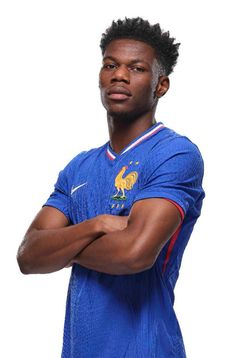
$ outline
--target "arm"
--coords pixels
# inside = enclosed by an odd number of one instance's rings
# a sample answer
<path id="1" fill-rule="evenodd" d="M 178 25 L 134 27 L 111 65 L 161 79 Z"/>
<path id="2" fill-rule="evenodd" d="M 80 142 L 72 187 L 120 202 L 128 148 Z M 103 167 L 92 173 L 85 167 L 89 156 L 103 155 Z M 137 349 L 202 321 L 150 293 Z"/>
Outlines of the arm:
<path id="1" fill-rule="evenodd" d="M 143 271 L 151 267 L 154 263 L 163 247 L 176 231 L 181 221 L 181 216 L 178 208 L 172 203 L 164 199 L 156 198 L 152 198 L 138 201 L 133 205 L 128 221 L 128 225 L 124 230 L 117 232 L 113 232 L 103 236 L 98 240 L 94 241 L 90 244 L 79 254 L 75 257 L 73 261 L 85 267 L 109 274 L 131 274 Z"/>
<path id="2" fill-rule="evenodd" d="M 126 218 L 122 218 L 109 215 L 101 215 L 76 225 L 69 226 L 68 220 L 64 214 L 58 210 L 52 207 L 44 207 L 38 214 L 27 231 L 24 239 L 19 248 L 17 256 L 18 263 L 22 273 L 47 273 L 56 271 L 62 269 L 70 262 L 72 258 L 93 241 L 102 235 L 110 232 L 123 229 L 126 225 Z"/>

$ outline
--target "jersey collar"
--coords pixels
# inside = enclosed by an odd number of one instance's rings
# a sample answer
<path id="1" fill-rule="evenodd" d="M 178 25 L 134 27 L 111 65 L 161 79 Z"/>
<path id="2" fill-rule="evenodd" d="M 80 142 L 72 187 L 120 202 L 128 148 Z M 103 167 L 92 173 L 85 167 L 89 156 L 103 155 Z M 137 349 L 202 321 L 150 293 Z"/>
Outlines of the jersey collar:
<path id="1" fill-rule="evenodd" d="M 159 122 L 160 123 L 157 123 L 144 132 L 127 146 L 127 147 L 123 149 L 123 151 L 118 154 L 115 153 L 112 149 L 110 145 L 110 142 L 108 142 L 106 150 L 106 154 L 110 160 L 114 160 L 119 156 L 120 156 L 137 146 L 144 141 L 157 133 L 164 127 L 163 123 Z"/>

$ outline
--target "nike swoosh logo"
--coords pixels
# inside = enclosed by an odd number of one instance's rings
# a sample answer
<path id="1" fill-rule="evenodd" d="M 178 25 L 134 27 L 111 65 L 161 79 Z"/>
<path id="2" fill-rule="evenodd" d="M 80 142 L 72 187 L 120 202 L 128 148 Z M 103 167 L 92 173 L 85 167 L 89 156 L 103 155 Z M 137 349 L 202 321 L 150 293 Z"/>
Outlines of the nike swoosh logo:
<path id="1" fill-rule="evenodd" d="M 71 195 L 77 190 L 87 184 L 87 182 L 84 183 L 79 185 L 71 189 Z"/>

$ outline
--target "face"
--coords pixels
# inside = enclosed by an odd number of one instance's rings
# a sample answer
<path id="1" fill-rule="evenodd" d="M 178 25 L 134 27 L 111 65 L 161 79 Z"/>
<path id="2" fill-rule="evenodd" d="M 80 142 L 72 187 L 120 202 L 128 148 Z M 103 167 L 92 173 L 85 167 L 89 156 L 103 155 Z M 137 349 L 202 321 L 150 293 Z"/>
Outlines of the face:
<path id="1" fill-rule="evenodd" d="M 167 77 L 159 76 L 159 68 L 154 50 L 151 46 L 143 42 L 129 39 L 119 39 L 111 42 L 107 47 L 104 54 L 102 67 L 100 71 L 100 77 L 99 84 L 101 92 L 101 97 L 102 103 L 107 111 L 108 115 L 122 115 L 130 117 L 137 117 L 154 111 L 158 100 L 167 90 L 169 86 L 169 81 Z"/>

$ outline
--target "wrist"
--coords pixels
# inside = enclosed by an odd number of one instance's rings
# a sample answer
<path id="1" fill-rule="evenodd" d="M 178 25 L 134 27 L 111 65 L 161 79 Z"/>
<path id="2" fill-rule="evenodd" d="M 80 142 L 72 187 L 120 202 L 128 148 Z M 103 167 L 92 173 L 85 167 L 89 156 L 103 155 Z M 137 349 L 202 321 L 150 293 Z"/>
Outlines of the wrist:
<path id="1" fill-rule="evenodd" d="M 105 227 L 105 222 L 102 217 L 102 215 L 100 215 L 88 220 L 92 222 L 93 229 L 95 234 L 97 237 L 102 236 L 106 234 Z"/>

